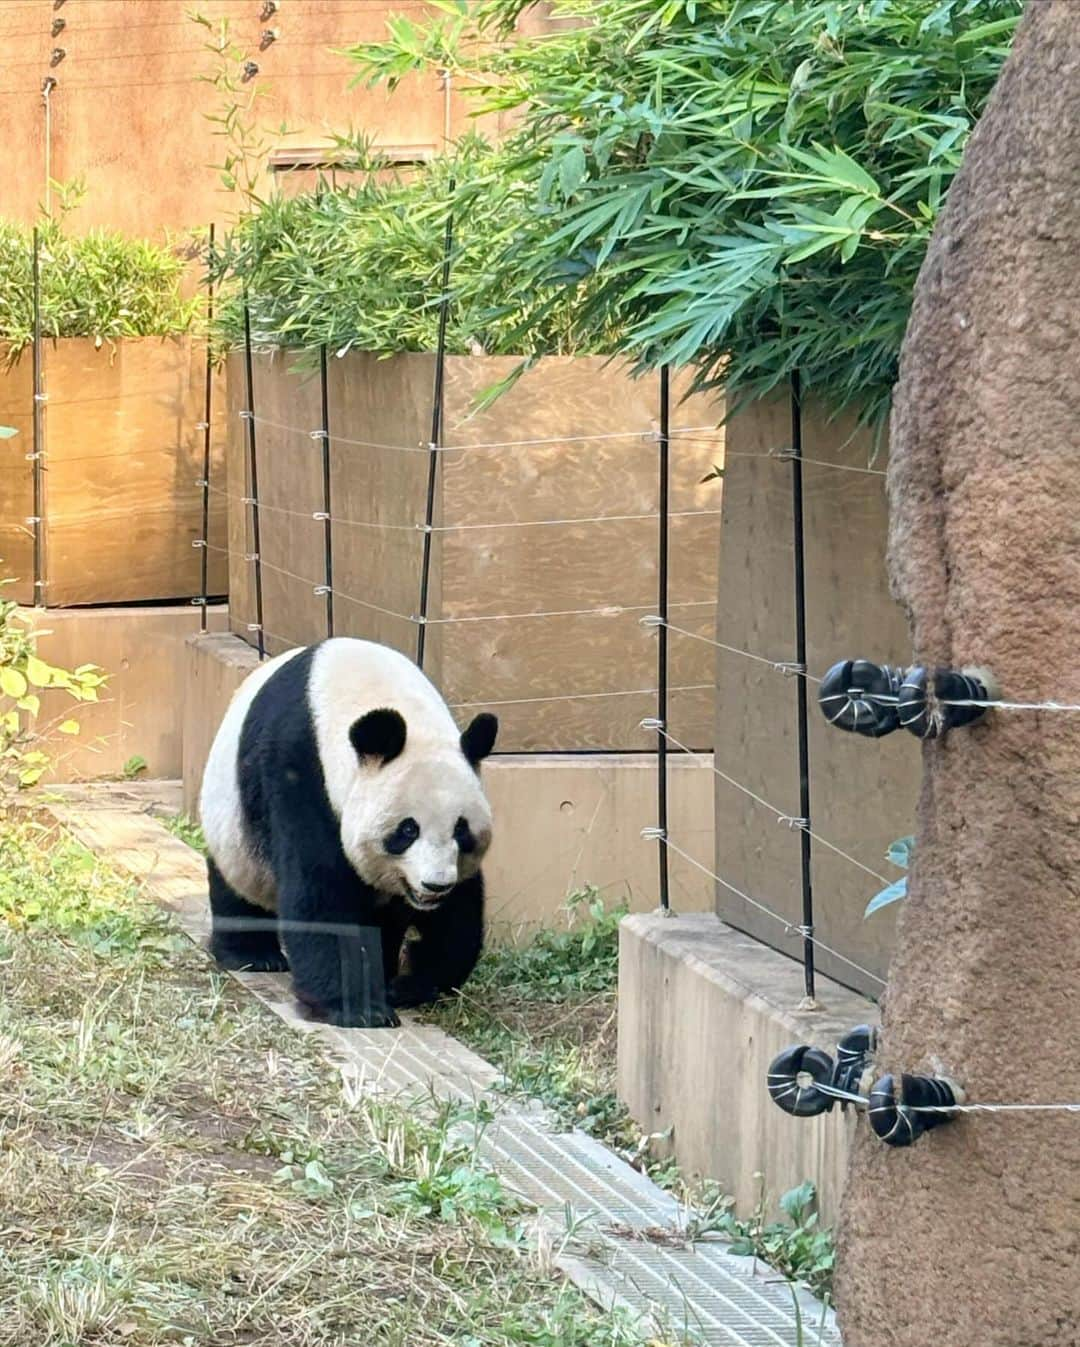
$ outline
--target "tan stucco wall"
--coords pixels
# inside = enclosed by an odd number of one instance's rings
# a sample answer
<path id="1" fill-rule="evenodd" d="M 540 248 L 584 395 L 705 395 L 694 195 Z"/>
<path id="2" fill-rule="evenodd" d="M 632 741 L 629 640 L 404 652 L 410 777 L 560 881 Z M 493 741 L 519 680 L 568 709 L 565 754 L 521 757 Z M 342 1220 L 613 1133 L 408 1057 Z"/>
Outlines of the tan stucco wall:
<path id="1" fill-rule="evenodd" d="M 770 660 L 795 659 L 791 466 L 769 453 L 792 443 L 788 397 L 780 395 L 732 416 L 727 426 L 717 625 L 719 641 Z M 803 467 L 808 671 L 818 677 L 842 657 L 863 657 L 896 665 L 911 658 L 904 617 L 889 594 L 885 565 L 887 510 L 883 475 L 807 464 Z M 912 831 L 919 772 L 918 744 L 906 733 L 874 741 L 837 731 L 824 721 L 809 686 L 811 812 L 813 830 L 891 881 L 900 875 L 883 857 L 890 842 Z M 717 651 L 716 767 L 792 817 L 799 814 L 795 680 L 744 655 Z M 776 815 L 718 779 L 717 786 L 716 872 L 793 923 L 801 921 L 799 832 L 776 822 Z M 864 919 L 865 904 L 882 884 L 837 854 L 815 844 L 812 870 L 817 936 L 878 976 L 884 976 L 893 940 L 895 908 Z M 804 457 L 854 468 L 885 469 L 888 451 L 883 447 L 872 463 L 872 437 L 848 415 L 829 419 L 812 402 L 803 413 Z M 801 947 L 781 926 L 719 887 L 716 910 L 722 918 L 795 956 Z M 821 970 L 863 991 L 876 991 L 876 984 L 819 950 Z"/>
<path id="2" fill-rule="evenodd" d="M 416 22 L 433 8 L 416 0 L 283 3 L 270 21 L 260 22 L 261 0 L 206 0 L 195 7 L 186 0 L 79 0 L 54 10 L 53 0 L 22 0 L 0 7 L 0 108 L 6 152 L 2 214 L 31 221 L 45 194 L 47 172 L 57 182 L 84 179 L 88 195 L 76 218 L 78 227 L 107 226 L 144 234 L 224 222 L 238 204 L 223 190 L 215 166 L 223 161 L 223 147 L 206 115 L 221 113 L 222 95 L 202 78 L 215 72 L 217 59 L 205 47 L 214 36 L 187 17 L 194 8 L 216 23 L 228 16 L 231 41 L 260 65 L 256 80 L 268 93 L 258 104 L 258 119 L 271 146 L 292 149 L 327 144 L 333 132 L 362 131 L 383 146 L 439 147 L 444 135 L 444 98 L 436 77 L 406 81 L 395 95 L 348 85 L 353 67 L 329 50 L 381 38 L 387 14 L 400 13 Z M 49 74 L 58 81 L 52 94 L 49 168 L 41 85 Z M 450 128 L 455 136 L 473 124 L 462 100 L 454 95 Z M 277 27 L 281 36 L 265 51 L 258 50 L 262 32 Z M 535 28 L 545 25 L 543 6 L 525 21 Z M 67 53 L 59 64 L 50 66 L 50 55 L 57 46 Z M 54 17 L 67 25 L 55 39 L 49 33 Z M 499 131 L 498 119 L 483 124 L 487 135 Z M 281 138 L 282 124 L 295 134 Z"/>

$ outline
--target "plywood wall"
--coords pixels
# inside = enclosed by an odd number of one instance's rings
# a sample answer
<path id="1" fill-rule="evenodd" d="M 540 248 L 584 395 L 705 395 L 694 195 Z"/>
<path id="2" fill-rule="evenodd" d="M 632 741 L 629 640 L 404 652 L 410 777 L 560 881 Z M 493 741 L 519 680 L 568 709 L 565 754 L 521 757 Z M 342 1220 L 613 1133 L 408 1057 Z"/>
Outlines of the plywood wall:
<path id="1" fill-rule="evenodd" d="M 15 429 L 18 433 L 13 437 L 0 440 L 0 576 L 12 582 L 0 591 L 6 599 L 15 598 L 22 602 L 34 602 L 33 579 L 33 527 L 28 521 L 33 514 L 33 464 L 27 457 L 33 450 L 33 378 L 30 352 L 24 352 L 17 361 L 0 363 L 0 424 Z"/>
<path id="2" fill-rule="evenodd" d="M 716 800 L 716 873 L 793 924 L 802 922 L 799 832 L 777 824 L 776 814 L 799 815 L 796 697 L 795 680 L 740 653 L 717 652 L 715 767 L 777 807 L 774 813 L 718 780 Z M 769 452 L 791 444 L 788 399 L 778 396 L 734 414 L 729 424 L 717 620 L 718 639 L 731 647 L 772 660 L 794 659 L 793 566 L 791 468 Z M 839 659 L 861 657 L 896 665 L 910 660 L 906 623 L 889 590 L 885 567 L 887 506 L 883 476 L 808 463 L 803 469 L 808 669 L 817 678 Z M 823 718 L 810 687 L 811 818 L 815 832 L 890 880 L 901 876 L 884 858 L 889 842 L 912 831 L 920 768 L 919 744 L 904 732 L 876 741 L 836 731 Z M 817 936 L 880 978 L 884 976 L 893 943 L 895 908 L 864 919 L 865 905 L 882 884 L 836 852 L 815 843 L 812 872 Z M 871 464 L 872 439 L 850 416 L 830 417 L 812 403 L 803 414 L 803 452 L 808 459 L 862 469 Z M 802 951 L 799 939 L 722 886 L 717 889 L 717 911 L 725 920 L 796 957 Z M 820 950 L 822 971 L 859 991 L 878 994 L 879 984 Z M 871 466 L 884 471 L 888 452 L 883 449 Z"/>
<path id="3" fill-rule="evenodd" d="M 67 339 L 44 345 L 43 364 L 48 401 L 44 406 L 44 600 L 48 607 L 188 598 L 199 594 L 201 557 L 193 542 L 202 537 L 202 493 L 196 482 L 202 475 L 204 444 L 205 354 L 200 342 L 184 339 L 123 341 L 96 347 L 91 340 Z M 0 423 L 17 426 L 21 434 L 0 444 L 0 517 L 4 522 L 2 575 L 14 579 L 13 597 L 33 603 L 32 532 L 24 521 L 32 512 L 32 463 L 25 459 L 32 446 L 32 386 L 29 352 L 17 364 L 0 374 Z M 210 593 L 221 594 L 225 590 L 224 497 L 214 497 L 211 512 Z M 225 411 L 217 397 L 214 456 L 221 455 Z"/>
<path id="4" fill-rule="evenodd" d="M 484 413 L 474 414 L 477 396 L 513 368 L 512 358 L 451 357 L 447 362 L 445 445 L 437 473 L 425 666 L 463 717 L 486 705 L 499 713 L 504 751 L 643 748 L 655 742 L 638 724 L 655 710 L 657 634 L 639 621 L 657 608 L 658 378 L 637 379 L 598 358 L 544 360 Z M 334 590 L 337 631 L 384 641 L 413 655 L 416 643 L 424 520 L 434 358 L 403 354 L 387 360 L 354 352 L 331 365 L 330 382 Z M 672 692 L 669 721 L 674 736 L 694 748 L 711 747 L 714 648 L 694 636 L 714 633 L 721 483 L 702 480 L 723 455 L 720 406 L 702 395 L 681 402 L 684 384 L 674 389 L 672 425 L 699 434 L 675 438 L 671 452 L 671 620 L 690 634 L 670 643 L 670 674 Z M 321 504 L 321 486 L 309 476 L 320 449 L 308 432 L 319 425 L 315 377 L 285 372 L 280 356 L 260 356 L 255 380 L 261 501 L 279 510 L 287 499 L 297 514 L 262 513 L 262 554 L 270 566 L 281 566 L 285 547 L 301 577 L 290 581 L 263 568 L 264 623 L 270 651 L 322 634 L 323 609 L 312 589 L 322 579 L 321 528 L 307 516 Z M 230 475 L 236 548 L 250 553 L 250 508 L 240 506 L 247 480 L 241 359 L 230 365 Z M 253 565 L 233 562 L 231 590 L 232 628 L 247 639 L 254 616 Z"/>

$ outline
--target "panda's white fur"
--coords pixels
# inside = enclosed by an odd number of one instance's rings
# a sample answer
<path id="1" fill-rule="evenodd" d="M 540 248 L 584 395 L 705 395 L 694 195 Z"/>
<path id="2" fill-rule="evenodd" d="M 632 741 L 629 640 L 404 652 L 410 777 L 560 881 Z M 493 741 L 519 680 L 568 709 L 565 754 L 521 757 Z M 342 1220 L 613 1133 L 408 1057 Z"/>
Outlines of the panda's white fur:
<path id="1" fill-rule="evenodd" d="M 349 862 L 364 881 L 381 892 L 403 897 L 421 911 L 431 905 L 426 889 L 456 883 L 477 873 L 491 839 L 491 811 L 478 776 L 462 754 L 460 734 L 442 697 L 421 670 L 405 656 L 383 645 L 350 638 L 335 638 L 315 647 L 307 683 L 307 694 L 327 796 L 340 825 L 342 845 Z M 284 664 L 303 652 L 294 649 L 267 661 L 249 675 L 233 697 L 210 751 L 203 782 L 200 811 L 207 848 L 229 884 L 247 900 L 271 911 L 277 908 L 274 877 L 246 841 L 237 763 L 244 720 L 258 692 Z M 404 752 L 388 764 L 360 761 L 350 741 L 349 727 L 370 711 L 390 707 L 402 716 L 408 728 Z M 419 823 L 420 837 L 402 856 L 388 855 L 381 842 L 405 815 Z M 460 853 L 453 836 L 456 820 L 466 818 L 476 845 L 468 854 Z"/>
<path id="2" fill-rule="evenodd" d="M 284 664 L 301 653 L 302 647 L 285 652 L 261 664 L 247 676 L 234 694 L 214 738 L 204 771 L 199 807 L 200 821 L 207 848 L 230 885 L 250 902 L 270 910 L 275 909 L 272 875 L 252 852 L 245 839 L 243 814 L 237 768 L 241 733 L 246 715 L 256 695 L 271 676 Z"/>

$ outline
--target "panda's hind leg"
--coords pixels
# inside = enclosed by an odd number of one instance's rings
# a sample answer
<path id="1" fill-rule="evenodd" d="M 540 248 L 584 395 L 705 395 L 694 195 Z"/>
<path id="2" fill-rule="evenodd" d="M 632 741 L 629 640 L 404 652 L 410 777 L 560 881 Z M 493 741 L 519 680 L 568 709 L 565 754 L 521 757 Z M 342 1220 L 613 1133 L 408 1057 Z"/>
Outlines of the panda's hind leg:
<path id="1" fill-rule="evenodd" d="M 229 885 L 211 858 L 207 863 L 212 926 L 210 951 L 219 964 L 228 969 L 261 972 L 287 971 L 288 963 L 280 945 L 275 919 L 271 913 L 247 901 Z"/>

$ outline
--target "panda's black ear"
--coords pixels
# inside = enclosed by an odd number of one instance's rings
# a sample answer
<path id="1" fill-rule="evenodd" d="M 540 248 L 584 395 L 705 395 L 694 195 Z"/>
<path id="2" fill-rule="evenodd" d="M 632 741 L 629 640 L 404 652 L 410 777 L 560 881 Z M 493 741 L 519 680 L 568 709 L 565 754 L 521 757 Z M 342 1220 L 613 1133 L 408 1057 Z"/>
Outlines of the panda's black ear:
<path id="1" fill-rule="evenodd" d="M 381 765 L 386 765 L 402 753 L 406 742 L 406 724 L 402 716 L 395 710 L 379 709 L 370 712 L 352 724 L 349 731 L 350 742 L 360 759 L 377 758 Z"/>
<path id="2" fill-rule="evenodd" d="M 462 733 L 460 741 L 462 752 L 471 765 L 475 767 L 490 754 L 494 746 L 498 730 L 498 719 L 490 713 L 482 713 L 477 715 Z"/>

